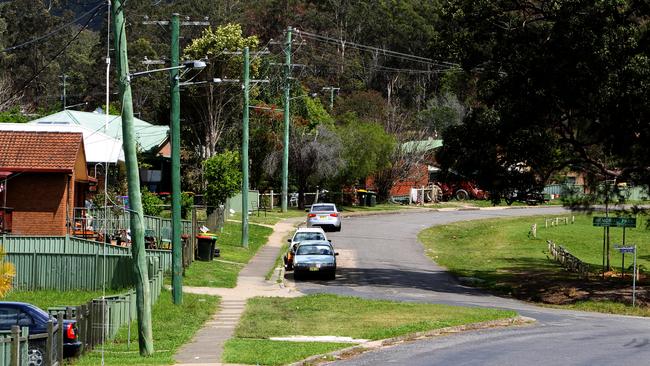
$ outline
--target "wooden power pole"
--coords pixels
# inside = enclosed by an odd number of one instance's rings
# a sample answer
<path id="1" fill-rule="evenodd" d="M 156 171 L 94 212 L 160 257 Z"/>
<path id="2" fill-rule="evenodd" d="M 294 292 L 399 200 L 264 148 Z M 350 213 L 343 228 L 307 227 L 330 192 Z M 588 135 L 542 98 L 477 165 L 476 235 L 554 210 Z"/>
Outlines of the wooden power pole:
<path id="1" fill-rule="evenodd" d="M 154 353 L 152 333 L 151 298 L 144 240 L 143 210 L 140 187 L 134 126 L 134 121 L 126 38 L 124 12 L 123 8 L 125 0 L 113 0 L 112 13 L 114 22 L 113 27 L 122 110 L 123 147 L 126 165 L 130 214 L 131 245 L 135 277 L 137 318 L 138 322 L 139 350 L 141 356 L 148 356 Z"/>

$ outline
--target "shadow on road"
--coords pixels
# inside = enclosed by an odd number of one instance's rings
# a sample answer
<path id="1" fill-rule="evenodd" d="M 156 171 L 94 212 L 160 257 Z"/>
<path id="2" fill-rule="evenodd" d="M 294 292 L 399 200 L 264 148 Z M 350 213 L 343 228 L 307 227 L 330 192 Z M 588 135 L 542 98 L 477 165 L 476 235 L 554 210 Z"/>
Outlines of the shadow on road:
<path id="1" fill-rule="evenodd" d="M 365 287 L 393 288 L 406 290 L 412 289 L 445 293 L 463 294 L 477 296 L 490 296 L 486 293 L 473 288 L 464 286 L 460 284 L 450 275 L 444 272 L 436 271 L 395 269 L 385 268 L 338 268 L 335 280 L 326 281 L 317 276 L 310 276 L 300 281 L 296 281 L 298 287 L 308 286 L 312 284 L 327 286 L 333 289 L 344 287 L 346 288 Z M 293 281 L 293 274 L 289 272 L 285 275 L 285 279 Z"/>

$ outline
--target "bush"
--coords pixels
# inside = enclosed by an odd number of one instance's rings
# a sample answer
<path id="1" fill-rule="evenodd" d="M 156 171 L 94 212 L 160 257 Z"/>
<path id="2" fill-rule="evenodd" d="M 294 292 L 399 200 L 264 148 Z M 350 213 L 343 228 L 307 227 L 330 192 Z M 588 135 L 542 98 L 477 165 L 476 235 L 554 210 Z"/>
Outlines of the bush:
<path id="1" fill-rule="evenodd" d="M 149 192 L 145 187 L 141 190 L 143 210 L 145 215 L 154 216 L 159 216 L 163 209 L 164 201 L 154 193 Z"/>
<path id="2" fill-rule="evenodd" d="M 204 161 L 203 164 L 204 176 L 207 184 L 205 194 L 206 202 L 208 206 L 217 206 L 220 204 L 225 203 L 226 199 L 233 196 L 241 190 L 242 180 L 241 166 L 239 153 L 235 151 L 225 151 L 225 152 L 214 156 Z"/>

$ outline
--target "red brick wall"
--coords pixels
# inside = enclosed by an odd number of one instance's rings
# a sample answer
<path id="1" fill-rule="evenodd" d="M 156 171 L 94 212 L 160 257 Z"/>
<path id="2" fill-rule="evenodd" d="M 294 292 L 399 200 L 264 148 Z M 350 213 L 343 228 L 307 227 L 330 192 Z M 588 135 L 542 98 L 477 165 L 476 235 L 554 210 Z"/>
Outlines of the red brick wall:
<path id="1" fill-rule="evenodd" d="M 66 235 L 66 200 L 68 196 L 68 174 L 58 173 L 23 173 L 9 180 L 7 186 L 7 207 L 14 207 L 13 218 L 13 227 L 12 234 L 17 235 Z M 74 183 L 70 188 L 70 200 L 74 199 Z M 70 217 L 72 217 L 72 204 L 70 204 Z"/>
<path id="2" fill-rule="evenodd" d="M 412 169 L 407 180 L 395 182 L 391 190 L 390 194 L 393 196 L 399 196 L 410 195 L 410 188 L 418 188 L 422 186 L 427 186 L 429 182 L 429 178 L 428 167 L 427 165 L 422 164 L 417 166 Z"/>

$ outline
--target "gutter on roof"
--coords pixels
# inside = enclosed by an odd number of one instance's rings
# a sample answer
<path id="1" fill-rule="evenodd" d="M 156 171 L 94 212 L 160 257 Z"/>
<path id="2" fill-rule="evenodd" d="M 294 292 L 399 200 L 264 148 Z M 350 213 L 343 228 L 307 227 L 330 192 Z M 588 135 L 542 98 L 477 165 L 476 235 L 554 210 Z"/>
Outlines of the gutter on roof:
<path id="1" fill-rule="evenodd" d="M 15 167 L 0 167 L 0 170 L 5 171 L 10 171 L 14 173 L 18 173 L 19 172 L 23 173 L 27 172 L 42 173 L 72 173 L 74 169 L 66 168 L 35 168 Z"/>

